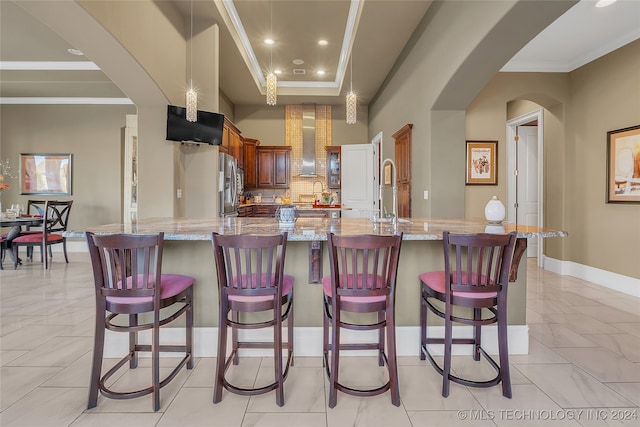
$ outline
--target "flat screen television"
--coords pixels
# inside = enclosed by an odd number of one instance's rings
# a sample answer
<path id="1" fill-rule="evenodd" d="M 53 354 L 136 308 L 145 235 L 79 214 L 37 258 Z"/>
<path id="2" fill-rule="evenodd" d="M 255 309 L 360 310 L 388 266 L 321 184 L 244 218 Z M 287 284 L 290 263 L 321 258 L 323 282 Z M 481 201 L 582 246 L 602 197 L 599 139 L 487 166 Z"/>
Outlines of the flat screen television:
<path id="1" fill-rule="evenodd" d="M 224 120 L 224 115 L 216 113 L 197 110 L 197 122 L 190 122 L 186 120 L 186 108 L 172 105 L 168 105 L 167 114 L 166 139 L 173 141 L 186 141 L 198 143 L 204 143 L 212 145 L 221 145 L 222 141 Z"/>

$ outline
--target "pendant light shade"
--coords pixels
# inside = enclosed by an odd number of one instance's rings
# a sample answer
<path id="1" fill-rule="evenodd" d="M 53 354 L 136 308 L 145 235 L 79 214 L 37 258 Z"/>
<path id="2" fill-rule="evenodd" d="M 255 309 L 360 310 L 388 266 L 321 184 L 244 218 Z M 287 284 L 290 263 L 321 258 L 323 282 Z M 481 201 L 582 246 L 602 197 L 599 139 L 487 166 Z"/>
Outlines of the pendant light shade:
<path id="1" fill-rule="evenodd" d="M 190 37 L 189 41 L 190 47 L 190 86 L 186 94 L 186 120 L 190 122 L 197 122 L 197 92 L 194 90 L 192 77 L 193 71 L 193 1 L 191 1 L 190 26 Z"/>
<path id="2" fill-rule="evenodd" d="M 350 58 L 350 74 L 351 86 L 349 91 L 346 97 L 346 124 L 355 124 L 357 120 L 357 97 L 353 90 L 353 84 L 352 72 L 353 68 L 352 61 L 352 55 Z"/>
<path id="3" fill-rule="evenodd" d="M 269 105 L 276 105 L 277 101 L 277 77 L 273 72 L 269 72 L 266 79 L 266 103 Z"/>
<path id="4" fill-rule="evenodd" d="M 191 87 L 186 94 L 186 120 L 190 122 L 197 122 L 197 92 Z"/>
<path id="5" fill-rule="evenodd" d="M 355 124 L 357 120 L 357 99 L 356 94 L 351 90 L 346 97 L 346 124 Z"/>

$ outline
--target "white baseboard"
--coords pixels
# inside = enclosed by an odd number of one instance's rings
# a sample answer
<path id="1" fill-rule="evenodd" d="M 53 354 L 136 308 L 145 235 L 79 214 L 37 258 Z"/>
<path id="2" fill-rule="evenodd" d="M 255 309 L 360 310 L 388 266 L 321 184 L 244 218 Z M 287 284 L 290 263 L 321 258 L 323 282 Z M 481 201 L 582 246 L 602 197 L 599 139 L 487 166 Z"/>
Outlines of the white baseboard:
<path id="1" fill-rule="evenodd" d="M 304 357 L 322 357 L 322 327 L 300 327 L 294 329 L 294 355 Z M 416 326 L 396 327 L 396 350 L 398 356 L 414 356 L 418 357 L 420 349 L 420 328 Z M 195 357 L 216 357 L 217 351 L 217 327 L 200 327 L 194 329 L 194 347 L 193 352 Z M 508 330 L 509 354 L 527 354 L 529 339 L 527 325 L 509 325 Z M 128 334 L 106 331 L 105 346 L 105 357 L 110 358 L 121 357 L 127 352 L 128 344 Z M 363 342 L 373 342 L 377 336 L 376 332 L 362 332 L 346 330 L 341 330 L 341 340 L 346 343 Z M 497 328 L 493 326 L 483 327 L 482 344 L 484 349 L 490 354 L 497 354 Z M 161 342 L 166 343 L 184 344 L 184 328 L 166 328 L 161 330 Z M 241 336 L 257 341 L 271 341 L 273 337 L 271 328 L 262 330 L 241 331 Z M 272 355 L 272 350 L 264 349 L 245 349 L 241 354 L 247 356 L 263 357 Z M 472 328 L 467 326 L 455 326 L 454 331 L 454 337 L 472 337 Z M 471 346 L 465 345 L 453 346 L 453 353 L 457 355 L 471 355 Z M 430 326 L 427 334 L 431 337 L 442 337 L 444 332 L 444 326 Z M 375 351 L 344 351 L 344 356 L 375 355 Z M 433 346 L 432 355 L 442 355 L 441 346 Z M 141 343 L 150 343 L 149 334 L 140 336 Z M 171 357 L 170 353 L 162 356 Z"/>
<path id="2" fill-rule="evenodd" d="M 568 275 L 574 277 L 620 292 L 640 298 L 640 279 L 638 279 L 616 273 L 569 261 L 562 261 L 544 256 L 542 265 L 544 269 L 562 275 Z"/>

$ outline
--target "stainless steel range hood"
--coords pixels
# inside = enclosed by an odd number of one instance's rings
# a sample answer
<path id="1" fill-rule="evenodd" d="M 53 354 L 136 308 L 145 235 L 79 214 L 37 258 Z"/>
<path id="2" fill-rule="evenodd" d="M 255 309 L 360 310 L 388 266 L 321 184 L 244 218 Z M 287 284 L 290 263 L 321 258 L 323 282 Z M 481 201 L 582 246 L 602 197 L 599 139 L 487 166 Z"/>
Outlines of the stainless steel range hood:
<path id="1" fill-rule="evenodd" d="M 300 177 L 317 177 L 316 169 L 315 146 L 315 104 L 303 104 L 302 109 L 302 164 Z"/>

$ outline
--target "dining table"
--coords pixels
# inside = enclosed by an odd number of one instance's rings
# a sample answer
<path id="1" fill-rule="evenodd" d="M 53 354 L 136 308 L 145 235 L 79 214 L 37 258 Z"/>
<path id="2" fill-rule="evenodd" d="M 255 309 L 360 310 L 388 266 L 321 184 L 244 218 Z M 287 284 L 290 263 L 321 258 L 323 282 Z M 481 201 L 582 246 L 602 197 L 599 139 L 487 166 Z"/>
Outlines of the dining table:
<path id="1" fill-rule="evenodd" d="M 29 216 L 7 217 L 3 214 L 0 220 L 0 228 L 12 228 L 7 234 L 8 238 L 4 244 L 6 249 L 12 258 L 14 265 L 21 264 L 19 257 L 16 263 L 16 255 L 14 254 L 11 242 L 13 237 L 17 237 L 22 229 L 22 227 L 37 226 L 41 226 L 43 222 L 43 218 L 41 215 Z"/>

